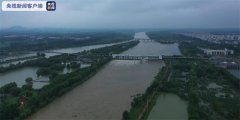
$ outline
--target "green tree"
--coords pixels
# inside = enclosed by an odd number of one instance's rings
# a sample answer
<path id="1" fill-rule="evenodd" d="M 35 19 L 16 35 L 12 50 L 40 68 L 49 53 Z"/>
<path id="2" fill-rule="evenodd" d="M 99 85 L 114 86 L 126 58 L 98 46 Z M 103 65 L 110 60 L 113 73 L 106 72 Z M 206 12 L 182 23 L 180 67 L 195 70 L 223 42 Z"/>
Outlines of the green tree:
<path id="1" fill-rule="evenodd" d="M 129 118 L 129 113 L 126 109 L 123 113 L 123 120 L 128 120 Z"/>
<path id="2" fill-rule="evenodd" d="M 17 99 L 15 98 L 9 98 L 5 100 L 0 103 L 0 114 L 1 120 L 9 120 L 13 119 L 17 116 L 18 116 L 20 111 L 19 108 L 19 104 Z"/>
<path id="3" fill-rule="evenodd" d="M 27 83 L 25 84 L 32 85 L 33 84 L 33 80 L 32 77 L 28 77 L 29 78 L 26 78 L 25 82 Z"/>

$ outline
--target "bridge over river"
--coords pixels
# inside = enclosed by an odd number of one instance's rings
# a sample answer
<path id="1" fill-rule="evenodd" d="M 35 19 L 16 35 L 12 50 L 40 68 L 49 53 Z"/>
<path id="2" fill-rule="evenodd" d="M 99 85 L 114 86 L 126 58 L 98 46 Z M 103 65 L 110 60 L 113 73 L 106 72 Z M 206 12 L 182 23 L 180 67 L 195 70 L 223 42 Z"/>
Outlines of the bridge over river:
<path id="1" fill-rule="evenodd" d="M 177 55 L 179 56 L 174 55 L 170 56 L 160 55 L 138 55 L 122 54 L 113 54 L 112 57 L 113 59 L 124 60 L 144 60 L 142 59 L 149 60 L 160 60 L 175 59 L 190 59 L 201 60 L 206 59 L 208 58 L 196 57 L 188 57 Z"/>
<path id="2" fill-rule="evenodd" d="M 124 54 L 114 54 L 110 55 L 104 54 L 98 54 L 94 55 L 90 55 L 93 56 L 100 57 L 98 56 L 107 57 L 112 57 L 113 59 L 120 60 L 160 60 L 175 59 L 188 59 L 203 60 L 208 58 L 198 57 L 187 57 L 179 55 L 166 55 L 168 56 L 164 55 L 140 55 Z M 69 54 L 71 53 L 55 52 L 50 52 L 52 53 L 63 54 L 74 55 L 80 57 L 89 57 L 89 56 L 78 54 L 80 53 L 73 53 Z M 47 53 L 49 53 L 48 51 Z"/>
<path id="3" fill-rule="evenodd" d="M 151 60 L 161 60 L 162 58 L 162 56 L 150 55 L 149 56 L 143 55 L 134 55 L 120 54 L 113 54 L 112 57 L 113 59 L 124 60 L 140 60 L 144 59 Z"/>

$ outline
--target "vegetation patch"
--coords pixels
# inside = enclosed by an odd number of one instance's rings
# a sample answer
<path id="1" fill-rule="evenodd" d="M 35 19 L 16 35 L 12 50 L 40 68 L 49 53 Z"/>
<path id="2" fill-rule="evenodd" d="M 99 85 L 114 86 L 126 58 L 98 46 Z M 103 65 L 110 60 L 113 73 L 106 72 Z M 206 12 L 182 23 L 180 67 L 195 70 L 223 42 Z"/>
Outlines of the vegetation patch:
<path id="1" fill-rule="evenodd" d="M 92 60 L 91 66 L 83 69 L 77 68 L 73 72 L 65 74 L 57 74 L 53 71 L 59 70 L 58 69 L 62 68 L 61 63 L 67 62 L 73 60 L 77 58 L 76 56 L 66 55 L 61 55 L 48 58 L 43 58 L 35 60 L 30 61 L 23 64 L 16 65 L 16 66 L 8 69 L 16 69 L 17 67 L 32 66 L 37 66 L 41 68 L 37 72 L 38 75 L 44 75 L 48 74 L 50 79 L 50 83 L 42 88 L 38 90 L 32 89 L 32 84 L 33 80 L 30 78 L 26 78 L 26 84 L 21 88 L 17 87 L 16 83 L 11 83 L 4 86 L 0 88 L 1 101 L 0 102 L 0 114 L 1 120 L 9 120 L 13 119 L 15 120 L 28 118 L 27 117 L 37 111 L 51 102 L 56 98 L 59 97 L 90 78 L 92 76 L 103 66 L 111 60 L 111 54 L 116 54 L 124 51 L 138 44 L 138 42 L 135 41 L 131 42 L 115 45 L 108 47 L 86 51 L 79 53 L 80 56 L 84 56 Z"/>

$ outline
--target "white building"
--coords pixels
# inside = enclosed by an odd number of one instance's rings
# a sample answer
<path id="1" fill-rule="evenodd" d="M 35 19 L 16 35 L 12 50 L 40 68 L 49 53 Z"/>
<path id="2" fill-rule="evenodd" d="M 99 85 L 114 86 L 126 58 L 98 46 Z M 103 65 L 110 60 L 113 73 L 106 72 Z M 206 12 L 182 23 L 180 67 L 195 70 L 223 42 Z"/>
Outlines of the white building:
<path id="1" fill-rule="evenodd" d="M 229 50 L 225 48 L 224 50 L 216 50 L 208 49 L 204 49 L 204 53 L 207 55 L 216 56 L 223 56 L 230 55 L 234 54 L 234 51 L 233 50 Z"/>

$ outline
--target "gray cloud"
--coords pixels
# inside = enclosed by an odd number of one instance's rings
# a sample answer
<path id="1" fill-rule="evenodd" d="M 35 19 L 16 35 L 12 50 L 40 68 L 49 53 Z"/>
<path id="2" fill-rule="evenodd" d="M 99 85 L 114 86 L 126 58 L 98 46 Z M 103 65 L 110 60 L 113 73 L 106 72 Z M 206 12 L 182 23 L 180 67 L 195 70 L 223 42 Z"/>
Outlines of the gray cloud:
<path id="1" fill-rule="evenodd" d="M 57 4 L 57 10 L 54 12 L 1 12 L 0 17 L 0 21 L 1 27 L 9 27 L 17 25 L 28 27 L 58 27 L 65 28 L 63 27 L 72 28 L 217 28 L 240 27 L 240 0 L 66 0 L 56 0 Z"/>

